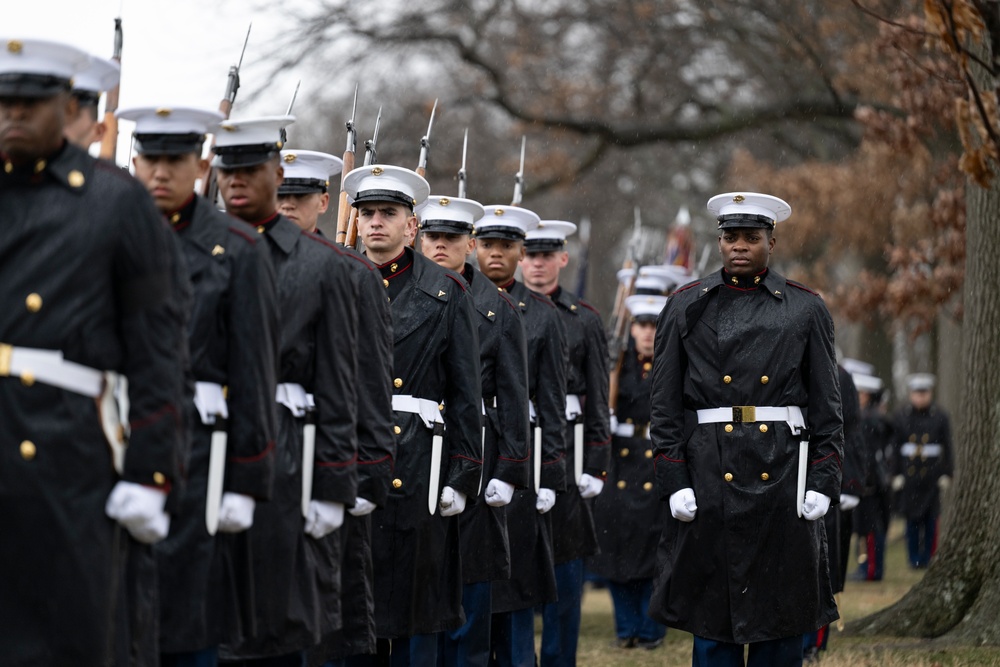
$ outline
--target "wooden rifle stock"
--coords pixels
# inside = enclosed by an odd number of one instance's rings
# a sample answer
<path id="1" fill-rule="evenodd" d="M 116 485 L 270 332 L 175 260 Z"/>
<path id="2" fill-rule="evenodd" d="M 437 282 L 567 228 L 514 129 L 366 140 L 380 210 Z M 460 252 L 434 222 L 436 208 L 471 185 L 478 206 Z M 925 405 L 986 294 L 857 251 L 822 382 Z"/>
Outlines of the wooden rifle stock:
<path id="1" fill-rule="evenodd" d="M 617 405 L 619 381 L 625 353 L 628 346 L 628 314 L 625 300 L 634 292 L 635 275 L 625 283 L 619 283 L 613 311 L 613 328 L 611 338 L 611 342 L 614 366 L 610 374 L 609 385 L 609 405 L 613 415 Z M 633 262 L 628 258 L 623 264 L 623 269 L 633 268 Z"/>
<path id="2" fill-rule="evenodd" d="M 105 132 L 102 137 L 99 158 L 116 161 L 118 134 L 118 123 L 116 113 L 119 104 L 120 90 L 120 77 L 119 83 L 106 93 L 106 97 L 104 118 Z M 120 65 L 122 58 L 123 37 L 122 20 L 119 16 L 115 19 L 114 52 L 111 59 Z"/>
<path id="3" fill-rule="evenodd" d="M 344 187 L 344 182 L 348 173 L 355 168 L 355 155 L 354 151 L 345 151 L 343 155 L 343 163 L 341 185 L 339 196 L 336 241 L 346 245 L 349 223 L 353 209 L 349 202 L 348 195 Z"/>

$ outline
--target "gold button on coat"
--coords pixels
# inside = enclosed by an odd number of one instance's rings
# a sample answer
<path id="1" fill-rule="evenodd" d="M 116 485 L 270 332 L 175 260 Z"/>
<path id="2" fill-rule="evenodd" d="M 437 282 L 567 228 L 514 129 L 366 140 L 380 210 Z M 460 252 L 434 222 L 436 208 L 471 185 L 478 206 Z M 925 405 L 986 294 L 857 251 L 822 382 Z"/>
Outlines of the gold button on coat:
<path id="1" fill-rule="evenodd" d="M 765 375 L 761 377 L 760 382 L 765 385 L 769 382 L 769 377 Z"/>
<path id="2" fill-rule="evenodd" d="M 399 434 L 401 433 L 401 428 L 397 425 L 398 426 L 394 426 L 394 433 L 398 435 Z"/>
<path id="3" fill-rule="evenodd" d="M 730 433 L 734 430 L 734 428 L 732 424 L 727 424 L 724 428 L 725 432 Z"/>
<path id="4" fill-rule="evenodd" d="M 726 375 L 723 377 L 723 381 L 726 385 L 727 384 L 731 383 L 732 379 L 730 375 Z"/>
<path id="5" fill-rule="evenodd" d="M 396 378 L 395 380 L 394 378 L 393 384 L 395 388 L 399 388 L 402 386 L 403 382 L 400 378 Z"/>
<path id="6" fill-rule="evenodd" d="M 620 455 L 621 457 L 625 457 L 629 455 L 630 450 L 627 448 L 622 448 L 620 451 Z"/>
<path id="7" fill-rule="evenodd" d="M 33 442 L 26 440 L 20 444 L 20 454 L 24 460 L 29 461 L 35 457 L 36 453 L 36 447 Z"/>
<path id="8" fill-rule="evenodd" d="M 651 450 L 647 450 L 645 453 L 646 458 L 652 458 L 653 456 L 653 451 Z"/>
<path id="9" fill-rule="evenodd" d="M 33 313 L 37 312 L 41 309 L 43 301 L 40 295 L 36 293 L 31 293 L 26 297 L 25 304 L 28 310 Z"/>
<path id="10" fill-rule="evenodd" d="M 156 485 L 164 485 L 166 481 L 166 478 L 163 473 L 159 472 L 154 472 L 153 476 L 153 480 Z"/>
<path id="11" fill-rule="evenodd" d="M 760 475 L 762 481 L 768 481 L 769 477 L 769 474 L 765 472 Z"/>
<path id="12" fill-rule="evenodd" d="M 727 482 L 731 482 L 734 476 L 730 473 L 726 473 L 724 476 L 725 481 Z"/>
<path id="13" fill-rule="evenodd" d="M 394 480 L 393 478 L 392 484 L 393 488 L 398 489 L 402 486 L 402 482 L 399 478 L 395 478 Z"/>
<path id="14" fill-rule="evenodd" d="M 766 424 L 760 424 L 759 428 L 760 432 L 765 433 L 769 430 Z"/>
<path id="15" fill-rule="evenodd" d="M 32 371 L 26 369 L 21 371 L 20 376 L 21 382 L 23 386 L 27 387 L 31 387 L 35 382 L 35 377 Z"/>
<path id="16" fill-rule="evenodd" d="M 620 480 L 617 484 L 617 488 L 620 489 L 625 489 L 627 485 L 625 481 L 624 480 Z"/>
<path id="17" fill-rule="evenodd" d="M 645 491 L 649 491 L 653 489 L 653 485 L 651 482 L 647 482 L 643 484 L 643 488 Z"/>

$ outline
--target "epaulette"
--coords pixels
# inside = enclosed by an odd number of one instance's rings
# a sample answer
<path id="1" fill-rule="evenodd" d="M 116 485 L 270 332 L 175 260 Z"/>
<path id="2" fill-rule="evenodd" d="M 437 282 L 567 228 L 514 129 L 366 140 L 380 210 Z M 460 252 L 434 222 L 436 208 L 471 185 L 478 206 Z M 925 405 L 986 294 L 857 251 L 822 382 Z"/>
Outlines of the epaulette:
<path id="1" fill-rule="evenodd" d="M 786 284 L 790 285 L 799 289 L 807 292 L 815 296 L 822 298 L 820 294 L 805 286 L 801 284 L 791 280 L 786 279 Z"/>
<path id="2" fill-rule="evenodd" d="M 230 224 L 228 227 L 228 231 L 242 238 L 252 245 L 255 245 L 257 242 L 257 238 L 249 233 L 249 232 L 234 225 Z"/>
<path id="3" fill-rule="evenodd" d="M 581 297 L 578 301 L 580 305 L 586 308 L 591 311 L 599 317 L 601 317 L 600 312 L 592 305 L 583 299 Z"/>
<path id="4" fill-rule="evenodd" d="M 697 286 L 701 284 L 701 281 L 697 281 L 688 284 L 677 289 L 673 292 L 671 296 L 682 292 Z"/>
<path id="5" fill-rule="evenodd" d="M 538 294 L 533 291 L 529 290 L 531 297 L 545 304 L 550 307 L 555 308 L 557 307 L 555 303 L 549 298 Z"/>

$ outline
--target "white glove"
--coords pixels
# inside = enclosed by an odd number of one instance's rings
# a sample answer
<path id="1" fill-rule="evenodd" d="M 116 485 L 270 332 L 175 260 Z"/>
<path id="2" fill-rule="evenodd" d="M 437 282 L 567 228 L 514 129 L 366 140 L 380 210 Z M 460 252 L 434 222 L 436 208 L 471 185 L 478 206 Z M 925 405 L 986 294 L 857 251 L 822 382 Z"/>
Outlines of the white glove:
<path id="1" fill-rule="evenodd" d="M 951 477 L 947 475 L 943 475 L 938 478 L 937 483 L 938 486 L 941 491 L 947 491 L 951 484 Z"/>
<path id="2" fill-rule="evenodd" d="M 852 510 L 860 504 L 860 497 L 854 495 L 844 494 L 840 494 L 840 509 L 843 511 L 848 511 Z"/>
<path id="3" fill-rule="evenodd" d="M 581 497 L 585 499 L 595 497 L 601 493 L 605 482 L 586 473 L 583 473 L 578 486 Z"/>
<path id="4" fill-rule="evenodd" d="M 537 494 L 536 509 L 539 513 L 543 514 L 551 510 L 554 506 L 556 502 L 556 494 L 554 490 L 544 488 L 540 488 Z"/>
<path id="5" fill-rule="evenodd" d="M 669 500 L 669 504 L 672 516 L 676 519 L 683 522 L 690 522 L 694 520 L 696 516 L 697 506 L 693 489 L 688 487 L 681 489 L 670 496 Z"/>
<path id="6" fill-rule="evenodd" d="M 365 516 L 373 512 L 377 508 L 376 504 L 366 499 L 357 496 L 354 507 L 348 511 L 352 516 L 359 517 Z"/>
<path id="7" fill-rule="evenodd" d="M 485 496 L 486 503 L 492 507 L 500 507 L 508 505 L 511 501 L 514 493 L 515 488 L 513 485 L 496 478 L 492 478 L 489 482 L 486 489 Z"/>
<path id="8" fill-rule="evenodd" d="M 802 517 L 807 520 L 812 521 L 816 520 L 824 516 L 828 512 L 831 502 L 830 497 L 812 490 L 807 490 L 805 496 L 802 506 Z"/>
<path id="9" fill-rule="evenodd" d="M 446 517 L 454 516 L 463 512 L 466 506 L 467 498 L 465 493 L 456 490 L 449 486 L 445 486 L 441 493 L 439 505 L 441 516 Z"/>
<path id="10" fill-rule="evenodd" d="M 315 500 L 311 500 L 305 522 L 304 531 L 316 540 L 321 539 L 340 527 L 343 523 L 345 507 L 343 503 Z"/>
<path id="11" fill-rule="evenodd" d="M 221 500 L 219 516 L 218 530 L 225 533 L 238 533 L 249 529 L 253 523 L 255 507 L 255 501 L 252 497 L 242 494 L 225 492 Z"/>
<path id="12" fill-rule="evenodd" d="M 903 488 L 905 483 L 905 479 L 903 475 L 897 475 L 892 479 L 891 486 L 893 491 L 899 491 Z"/>
<path id="13" fill-rule="evenodd" d="M 165 538 L 169 531 L 170 517 L 164 510 L 167 494 L 161 490 L 125 481 L 118 481 L 113 489 L 106 503 L 105 511 L 109 517 L 119 522 L 138 541 L 148 544 L 152 544 Z"/>

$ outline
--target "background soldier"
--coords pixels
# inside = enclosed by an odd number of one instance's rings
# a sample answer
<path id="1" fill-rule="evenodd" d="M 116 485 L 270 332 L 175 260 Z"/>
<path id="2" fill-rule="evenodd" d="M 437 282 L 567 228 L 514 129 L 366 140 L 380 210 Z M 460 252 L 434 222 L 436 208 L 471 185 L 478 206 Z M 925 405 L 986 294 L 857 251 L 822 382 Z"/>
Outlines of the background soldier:
<path id="1" fill-rule="evenodd" d="M 223 118 L 218 112 L 183 108 L 151 107 L 120 110 L 116 116 L 135 122 L 135 171 L 179 238 L 194 292 L 188 342 L 196 388 L 193 404 L 188 406 L 193 435 L 191 450 L 185 466 L 186 488 L 168 538 L 156 548 L 160 586 L 160 660 L 163 667 L 197 665 L 216 661 L 218 644 L 236 642 L 252 625 L 242 626 L 253 615 L 248 536 L 226 538 L 214 533 L 241 533 L 252 526 L 256 502 L 271 498 L 275 433 L 274 401 L 278 324 L 275 278 L 265 245 L 251 227 L 216 210 L 208 201 L 194 194 L 195 181 L 206 176 L 208 164 L 201 156 L 206 133 Z"/>
<path id="2" fill-rule="evenodd" d="M 479 203 L 468 199 L 432 195 L 416 212 L 421 217 L 420 234 L 422 253 L 440 266 L 460 273 L 470 286 L 477 315 L 484 410 L 484 462 L 482 495 L 471 498 L 460 518 L 460 537 L 462 548 L 463 595 L 462 604 L 467 621 L 460 629 L 441 634 L 440 662 L 447 667 L 489 665 L 492 605 L 491 582 L 510 578 L 510 551 L 505 506 L 510 503 L 516 488 L 528 488 L 530 470 L 528 436 L 529 428 L 526 343 L 517 305 L 465 259 L 475 250 L 474 222 L 484 216 L 484 209 Z"/>
<path id="3" fill-rule="evenodd" d="M 16 667 L 40 665 L 109 664 L 128 629 L 121 625 L 123 567 L 129 546 L 121 527 L 142 542 L 153 543 L 167 535 L 183 443 L 184 297 L 177 279 L 179 258 L 168 228 L 139 183 L 109 163 L 98 161 L 64 139 L 65 123 L 77 113 L 77 100 L 70 95 L 70 79 L 87 66 L 88 55 L 70 46 L 37 40 L 0 39 L 0 209 L 5 213 L 0 232 L 0 278 L 4 306 L 0 320 L 0 499 L 0 615 L 5 625 L 0 641 L 4 664 Z M 114 398 L 113 371 L 128 379 L 130 437 L 126 455 Z"/>
<path id="4" fill-rule="evenodd" d="M 340 628 L 339 592 L 340 539 L 322 539 L 341 526 L 345 507 L 353 507 L 356 497 L 356 369 L 357 315 L 350 268 L 342 250 L 317 236 L 307 234 L 277 211 L 277 190 L 284 176 L 280 158 L 281 130 L 294 120 L 288 116 L 222 123 L 216 134 L 215 165 L 219 170 L 218 183 L 227 211 L 254 225 L 265 240 L 276 272 L 281 326 L 278 377 L 278 432 L 274 489 L 271 501 L 257 509 L 252 539 L 257 631 L 240 643 L 222 648 L 225 657 L 249 665 L 280 665 L 303 662 L 305 650 L 316 644 L 324 633 Z"/>
<path id="5" fill-rule="evenodd" d="M 343 184 L 358 212 L 358 228 L 368 256 L 382 274 L 393 320 L 393 406 L 398 444 L 395 473 L 386 506 L 372 516 L 376 625 L 380 660 L 391 652 L 393 664 L 436 664 L 438 632 L 456 629 L 464 622 L 461 606 L 461 565 L 457 516 L 464 510 L 468 498 L 477 496 L 482 472 L 481 399 L 478 342 L 471 297 L 463 280 L 407 247 L 418 224 L 412 208 L 425 200 L 430 190 L 423 178 L 408 169 L 386 165 L 371 165 L 351 171 Z M 349 664 L 371 664 L 376 659 L 356 656 Z"/>
<path id="6" fill-rule="evenodd" d="M 531 402 L 533 479 L 528 489 L 516 492 L 507 510 L 511 555 L 511 576 L 509 580 L 493 582 L 493 626 L 491 635 L 494 657 L 498 665 L 534 665 L 534 607 L 556 600 L 551 521 L 549 513 L 556 501 L 556 494 L 566 487 L 565 448 L 566 332 L 555 306 L 547 297 L 534 293 L 514 278 L 518 263 L 524 257 L 524 240 L 527 232 L 537 227 L 540 218 L 529 210 L 511 206 L 492 205 L 486 207 L 487 214 L 476 223 L 477 257 L 480 268 L 493 284 L 507 291 L 520 310 L 528 349 L 528 392 Z"/>
<path id="7" fill-rule="evenodd" d="M 802 636 L 836 619 L 822 518 L 840 494 L 843 432 L 831 317 L 817 294 L 768 269 L 774 225 L 791 215 L 789 204 L 775 197 L 753 193 L 729 193 L 709 199 L 708 208 L 719 221 L 723 269 L 674 292 L 660 317 L 655 344 L 651 429 L 659 491 L 672 510 L 660 545 L 664 558 L 650 608 L 654 618 L 694 634 L 693 665 L 743 665 L 744 644 L 749 644 L 749 665 L 796 665 L 802 659 Z"/>
<path id="8" fill-rule="evenodd" d="M 592 306 L 559 285 L 560 270 L 568 264 L 568 253 L 565 249 L 566 237 L 576 232 L 575 223 L 545 219 L 525 236 L 525 256 L 520 263 L 525 285 L 535 292 L 548 296 L 556 305 L 566 329 L 568 350 L 566 405 L 566 489 L 553 509 L 553 543 L 558 600 L 544 607 L 541 664 L 545 666 L 575 666 L 580 623 L 583 576 L 583 559 L 597 552 L 597 539 L 590 505 L 583 500 L 596 497 L 603 489 L 610 447 L 608 394 L 609 388 L 608 350 L 604 325 L 598 312 Z"/>
<path id="9" fill-rule="evenodd" d="M 69 120 L 64 129 L 64 134 L 69 141 L 86 150 L 94 143 L 102 140 L 107 130 L 106 124 L 98 115 L 98 106 L 102 94 L 118 85 L 120 77 L 120 66 L 116 61 L 90 56 L 87 68 L 74 77 L 72 93 L 78 102 L 78 111 L 75 117 Z"/>
<path id="10" fill-rule="evenodd" d="M 950 487 L 953 462 L 950 422 L 947 414 L 933 402 L 934 375 L 927 373 L 916 373 L 907 378 L 910 404 L 896 413 L 893 430 L 895 442 L 893 490 L 901 495 L 900 508 L 906 520 L 906 533 L 908 557 L 911 568 L 926 568 L 936 549 L 937 543 L 938 518 L 940 513 L 940 492 Z"/>
<path id="11" fill-rule="evenodd" d="M 328 191 L 330 178 L 340 173 L 344 162 L 338 157 L 322 152 L 297 149 L 288 149 L 281 152 L 281 157 L 284 170 L 284 178 L 278 189 L 278 204 L 280 213 L 296 224 L 304 231 L 312 233 L 319 233 L 317 225 L 319 217 L 328 210 L 330 198 Z"/>
<path id="12" fill-rule="evenodd" d="M 617 647 L 655 649 L 662 643 L 667 629 L 647 615 L 654 581 L 657 546 L 664 522 L 665 509 L 654 488 L 653 450 L 649 435 L 651 381 L 656 321 L 667 300 L 664 295 L 632 295 L 626 299 L 626 306 L 632 318 L 629 344 L 625 352 L 618 387 L 616 416 L 612 421 L 612 451 L 605 489 L 592 503 L 600 550 L 598 554 L 588 560 L 588 568 L 607 582 L 614 606 Z"/>

